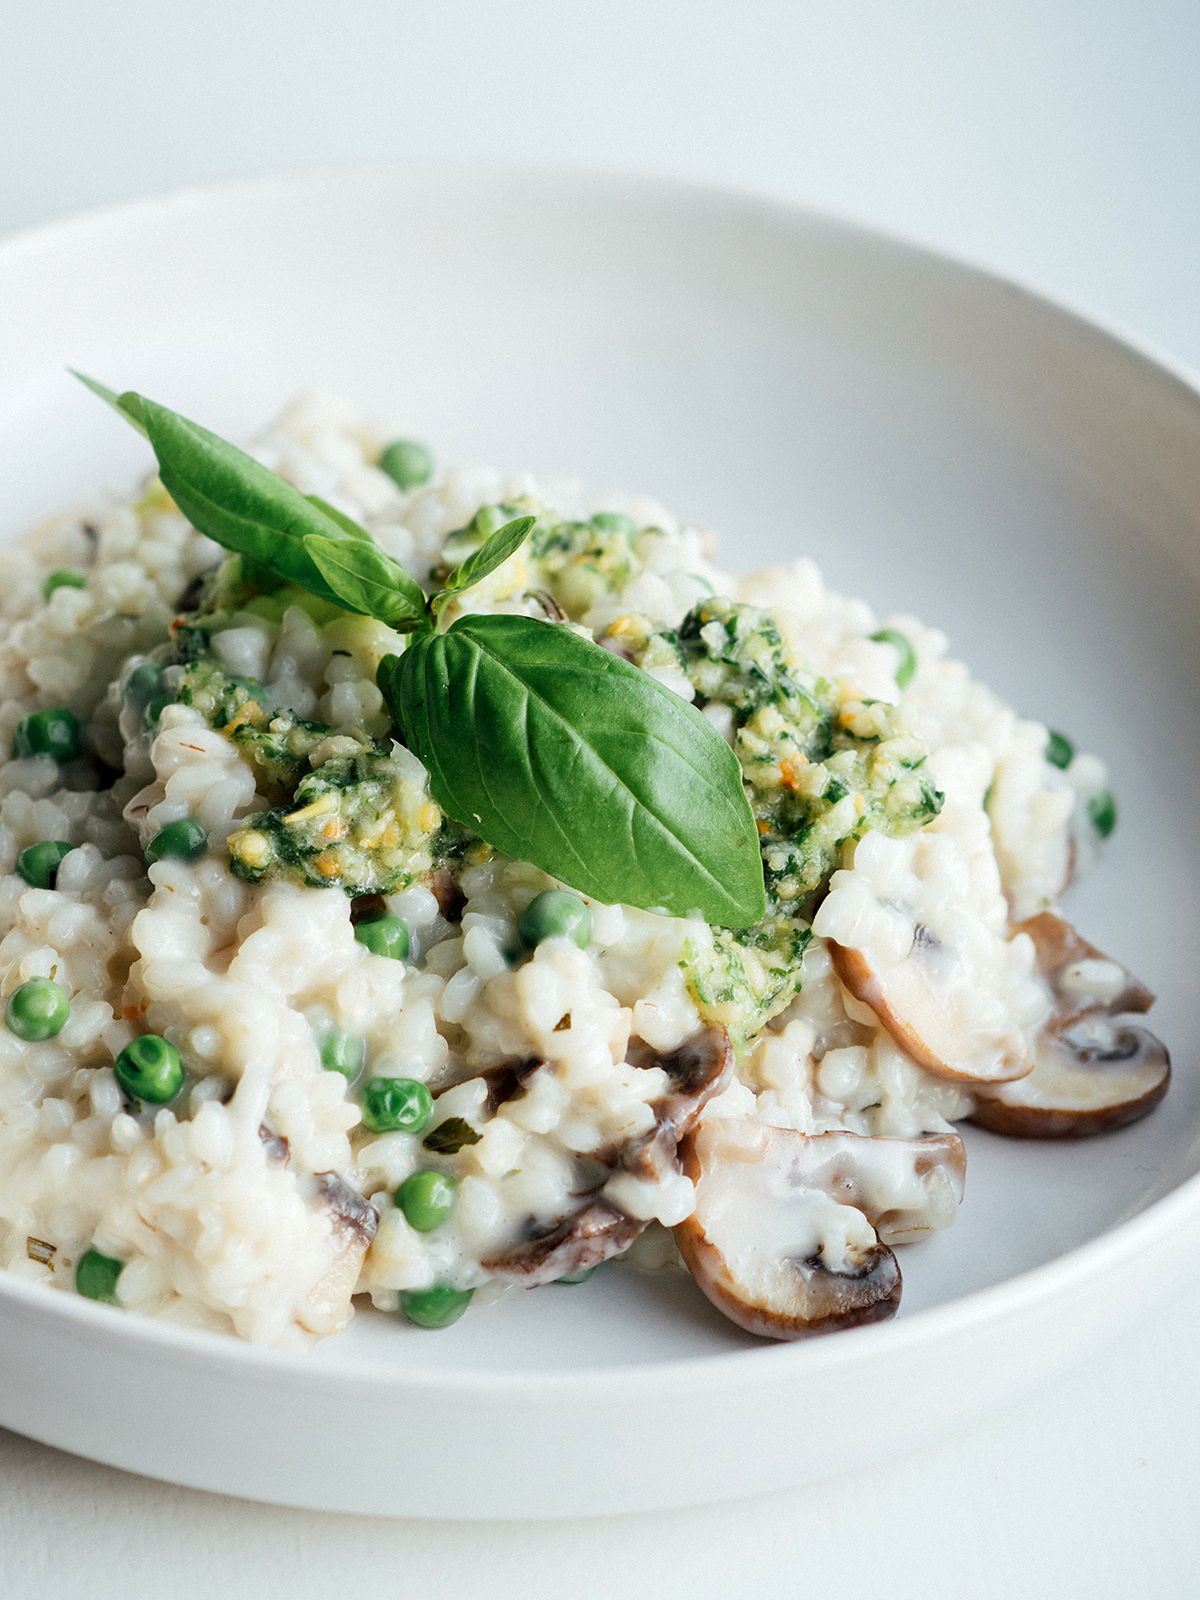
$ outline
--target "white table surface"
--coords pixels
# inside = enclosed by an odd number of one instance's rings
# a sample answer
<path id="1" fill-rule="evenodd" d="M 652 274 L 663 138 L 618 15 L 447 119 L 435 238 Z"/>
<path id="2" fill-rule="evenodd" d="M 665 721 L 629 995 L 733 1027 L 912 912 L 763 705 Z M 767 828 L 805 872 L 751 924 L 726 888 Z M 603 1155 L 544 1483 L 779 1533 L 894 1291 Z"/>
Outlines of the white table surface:
<path id="1" fill-rule="evenodd" d="M 0 6 L 0 234 L 75 210 L 190 184 L 326 163 L 418 157 L 504 158 L 639 167 L 756 188 L 864 220 L 1004 271 L 1105 317 L 1200 368 L 1200 6 L 1188 0 L 680 0 L 446 0 L 434 6 L 391 0 L 60 0 L 53 6 Z M 357 1590 L 392 1596 L 650 1597 L 853 1596 L 1164 1600 L 1200 1595 L 1200 1287 L 1182 1284 L 1169 1308 L 1041 1393 L 917 1454 L 809 1488 L 717 1508 L 586 1522 L 516 1525 L 373 1521 L 268 1508 L 158 1485 L 0 1433 L 0 1597 L 12 1600 L 313 1596 Z"/>

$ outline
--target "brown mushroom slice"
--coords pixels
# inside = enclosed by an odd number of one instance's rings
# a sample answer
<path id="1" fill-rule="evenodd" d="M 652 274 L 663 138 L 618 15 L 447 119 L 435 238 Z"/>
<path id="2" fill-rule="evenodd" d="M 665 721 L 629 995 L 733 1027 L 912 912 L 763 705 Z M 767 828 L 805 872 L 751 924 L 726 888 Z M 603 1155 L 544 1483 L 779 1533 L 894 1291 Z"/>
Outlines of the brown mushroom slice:
<path id="1" fill-rule="evenodd" d="M 1052 912 L 1044 912 L 1020 924 L 1013 933 L 1026 933 L 1034 942 L 1038 972 L 1050 986 L 1055 1004 L 1055 1025 L 1061 1029 L 1084 1015 L 1100 1011 L 1112 1016 L 1147 1012 L 1154 1003 L 1154 995 L 1142 982 L 1079 935 L 1071 925 Z"/>
<path id="2" fill-rule="evenodd" d="M 835 1131 L 803 1137 L 803 1149 L 796 1159 L 804 1180 L 845 1204 L 862 1211 L 882 1241 L 889 1246 L 915 1242 L 952 1224 L 965 1189 L 966 1152 L 960 1137 L 952 1132 L 911 1139 L 863 1136 L 849 1132 Z"/>
<path id="3" fill-rule="evenodd" d="M 649 1103 L 655 1119 L 651 1130 L 583 1157 L 588 1172 L 587 1185 L 593 1196 L 571 1215 L 533 1233 L 513 1249 L 483 1263 L 486 1270 L 503 1279 L 531 1287 L 586 1270 L 624 1251 L 648 1225 L 595 1192 L 614 1173 L 623 1172 L 651 1185 L 679 1171 L 678 1148 L 681 1137 L 693 1126 L 706 1102 L 729 1085 L 735 1060 L 726 1028 L 714 1025 L 699 1030 L 671 1052 L 658 1052 L 636 1038 L 630 1046 L 629 1063 L 637 1068 L 661 1068 L 669 1079 L 668 1091 Z M 514 1098 L 541 1063 L 528 1060 L 481 1073 L 489 1085 L 489 1093 Z"/>
<path id="4" fill-rule="evenodd" d="M 1160 1039 L 1142 1027 L 1116 1025 L 1100 1013 L 1078 1020 L 1062 1031 L 1044 1029 L 1035 1040 L 1036 1063 L 1032 1073 L 1018 1082 L 975 1091 L 971 1121 L 989 1130 L 1009 1137 L 1035 1139 L 1076 1139 L 1107 1132 L 1137 1120 L 1151 1112 L 1167 1092 L 1170 1078 L 1169 1054 Z"/>
<path id="5" fill-rule="evenodd" d="M 287 1139 L 275 1133 L 266 1123 L 259 1125 L 258 1134 L 267 1160 L 271 1162 L 286 1165 L 290 1157 L 290 1145 Z"/>
<path id="6" fill-rule="evenodd" d="M 903 1287 L 898 1262 L 860 1210 L 840 1202 L 815 1180 L 839 1164 L 830 1146 L 813 1158 L 812 1140 L 796 1132 L 746 1121 L 712 1118 L 693 1131 L 681 1144 L 684 1172 L 696 1185 L 696 1211 L 673 1230 L 678 1247 L 698 1286 L 725 1315 L 751 1334 L 776 1339 L 796 1339 L 887 1319 L 896 1312 Z"/>
<path id="7" fill-rule="evenodd" d="M 572 1215 L 527 1239 L 502 1255 L 481 1262 L 484 1269 L 500 1279 L 529 1288 L 587 1270 L 624 1251 L 643 1230 L 647 1223 L 632 1218 L 602 1199 L 593 1199 Z"/>
<path id="8" fill-rule="evenodd" d="M 314 1204 L 327 1212 L 333 1225 L 333 1240 L 337 1252 L 331 1265 L 306 1296 L 297 1312 L 296 1321 L 309 1332 L 324 1335 L 344 1328 L 349 1320 L 351 1298 L 359 1277 L 363 1260 L 378 1226 L 379 1214 L 375 1207 L 335 1173 L 327 1172 L 314 1175 Z"/>
<path id="9" fill-rule="evenodd" d="M 827 940 L 835 971 L 852 995 L 872 1010 L 900 1047 L 921 1067 L 939 1076 L 960 1081 L 997 1082 L 1022 1077 L 1034 1065 L 1026 1034 L 1047 1014 L 1047 997 L 1033 970 L 1034 950 L 1026 937 L 1004 937 L 1004 906 L 997 882 L 993 894 L 976 856 L 955 833 L 926 831 L 896 840 L 873 831 L 856 845 L 853 866 L 834 873 L 829 892 L 813 919 L 814 933 Z"/>
<path id="10" fill-rule="evenodd" d="M 430 871 L 429 886 L 437 901 L 440 915 L 449 923 L 460 923 L 467 902 L 466 897 L 458 881 L 447 867 L 439 866 Z"/>
<path id="11" fill-rule="evenodd" d="M 1033 1060 L 1026 1034 L 1003 1004 L 998 1018 L 985 1014 L 974 1019 L 968 1014 L 973 1002 L 991 998 L 952 948 L 941 943 L 927 928 L 917 925 L 908 955 L 895 965 L 873 962 L 872 953 L 829 941 L 830 955 L 839 979 L 855 998 L 871 1008 L 896 1043 L 921 1067 L 945 1079 L 972 1082 L 998 1082 L 1019 1078 L 1032 1070 Z"/>
<path id="12" fill-rule="evenodd" d="M 646 1181 L 659 1181 L 666 1172 L 679 1170 L 677 1152 L 680 1140 L 692 1129 L 706 1103 L 728 1087 L 733 1075 L 735 1058 L 728 1032 L 722 1025 L 709 1025 L 699 1030 L 670 1052 L 658 1052 L 639 1039 L 632 1040 L 626 1059 L 638 1068 L 661 1068 L 671 1082 L 667 1093 L 650 1102 L 656 1125 L 646 1134 L 629 1139 L 616 1151 L 597 1154 L 595 1159 Z"/>

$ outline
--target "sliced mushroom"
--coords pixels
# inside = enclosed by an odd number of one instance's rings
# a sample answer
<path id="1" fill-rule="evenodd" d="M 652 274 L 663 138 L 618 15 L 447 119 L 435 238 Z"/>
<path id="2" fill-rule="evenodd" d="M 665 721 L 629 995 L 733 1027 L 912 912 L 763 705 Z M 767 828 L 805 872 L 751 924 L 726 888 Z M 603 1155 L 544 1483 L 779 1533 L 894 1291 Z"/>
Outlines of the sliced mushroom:
<path id="1" fill-rule="evenodd" d="M 916 1191 L 961 1186 L 964 1163 L 958 1140 L 889 1141 L 844 1134 L 811 1136 L 747 1121 L 711 1118 L 687 1136 L 681 1146 L 684 1171 L 696 1185 L 696 1211 L 674 1229 L 677 1244 L 696 1282 L 713 1303 L 744 1330 L 763 1337 L 797 1339 L 892 1317 L 900 1301 L 902 1280 L 894 1254 L 878 1237 L 858 1201 L 895 1226 L 893 1237 L 913 1238 L 916 1217 L 927 1226 L 943 1226 L 941 1201 L 921 1206 Z M 886 1182 L 889 1163 L 907 1178 L 898 1189 Z M 946 1175 L 931 1185 L 926 1180 L 935 1171 Z M 901 1146 L 884 1154 L 867 1147 Z"/>
<path id="2" fill-rule="evenodd" d="M 568 621 L 567 613 L 552 595 L 546 590 L 528 590 L 524 598 L 534 601 L 538 606 L 548 621 L 559 623 Z"/>
<path id="3" fill-rule="evenodd" d="M 296 1320 L 306 1331 L 322 1335 L 339 1330 L 348 1324 L 350 1301 L 359 1277 L 363 1260 L 378 1226 L 379 1214 L 375 1207 L 334 1172 L 327 1172 L 314 1175 L 314 1204 L 325 1210 L 331 1219 L 336 1254 L 331 1265 L 306 1296 L 297 1313 Z"/>
<path id="4" fill-rule="evenodd" d="M 886 1245 L 913 1243 L 951 1224 L 965 1192 L 966 1152 L 960 1137 L 952 1132 L 911 1139 L 866 1136 L 836 1131 L 818 1135 L 800 1136 L 803 1148 L 796 1154 L 796 1172 L 810 1185 L 863 1213 Z"/>
<path id="5" fill-rule="evenodd" d="M 545 1063 L 537 1058 L 529 1058 L 486 1069 L 476 1075 L 486 1086 L 485 1110 L 493 1114 L 499 1106 L 523 1097 L 527 1080 Z M 435 1100 L 446 1091 L 443 1087 L 434 1096 Z"/>
<path id="6" fill-rule="evenodd" d="M 437 901 L 440 915 L 449 923 L 460 923 L 466 904 L 466 896 L 458 881 L 447 867 L 440 866 L 433 869 L 429 876 L 429 887 Z"/>
<path id="7" fill-rule="evenodd" d="M 735 1059 L 726 1029 L 714 1025 L 700 1030 L 674 1050 L 660 1053 L 636 1039 L 630 1049 L 630 1064 L 640 1068 L 661 1068 L 671 1081 L 668 1091 L 649 1104 L 655 1119 L 650 1131 L 581 1157 L 579 1165 L 588 1193 L 580 1208 L 569 1216 L 541 1226 L 531 1220 L 529 1237 L 509 1251 L 482 1264 L 497 1276 L 530 1287 L 589 1268 L 625 1250 L 647 1225 L 645 1220 L 632 1217 L 596 1192 L 616 1173 L 626 1173 L 652 1185 L 679 1171 L 678 1148 L 681 1137 L 693 1126 L 706 1102 L 729 1085 Z M 489 1101 L 498 1095 L 507 1101 L 523 1092 L 524 1082 L 542 1063 L 530 1060 L 481 1073 L 488 1085 Z"/>
<path id="8" fill-rule="evenodd" d="M 275 1163 L 286 1164 L 290 1156 L 290 1146 L 287 1139 L 277 1134 L 264 1123 L 259 1126 L 258 1135 L 263 1147 L 267 1160 Z"/>
<path id="9" fill-rule="evenodd" d="M 1036 945 L 1038 971 L 1050 988 L 1054 1014 L 1034 1039 L 1035 1068 L 1021 1082 L 975 1091 L 972 1120 L 991 1131 L 1016 1138 L 1080 1138 L 1106 1132 L 1140 1119 L 1155 1107 L 1167 1092 L 1170 1078 L 1169 1054 L 1160 1039 L 1142 1027 L 1114 1024 L 1112 1017 L 1148 1011 L 1155 998 L 1144 984 L 1081 937 L 1067 922 L 1052 913 L 1043 913 L 1020 925 Z"/>
<path id="10" fill-rule="evenodd" d="M 1046 1030 L 1035 1041 L 1036 1064 L 1032 1073 L 1018 1082 L 976 1092 L 971 1120 L 985 1129 L 1011 1137 L 1037 1139 L 1086 1137 L 1119 1128 L 1148 1114 L 1163 1098 L 1170 1083 L 1169 1052 L 1157 1037 L 1142 1027 L 1119 1027 L 1102 1015 L 1079 1020 L 1061 1034 Z"/>
<path id="11" fill-rule="evenodd" d="M 673 1051 L 658 1052 L 635 1037 L 626 1056 L 630 1064 L 640 1068 L 661 1068 L 671 1081 L 668 1093 L 649 1103 L 656 1119 L 651 1131 L 626 1141 L 618 1150 L 594 1157 L 605 1165 L 651 1182 L 660 1180 L 667 1171 L 678 1170 L 678 1147 L 681 1139 L 692 1129 L 706 1103 L 729 1086 L 736 1062 L 727 1029 L 717 1024 L 698 1030 Z"/>
<path id="12" fill-rule="evenodd" d="M 484 1268 L 496 1276 L 524 1287 L 534 1287 L 593 1267 L 626 1249 L 643 1230 L 647 1223 L 631 1218 L 602 1199 L 593 1199 L 573 1215 L 530 1237 L 502 1255 L 482 1262 Z"/>
<path id="13" fill-rule="evenodd" d="M 872 832 L 857 846 L 853 869 L 835 872 L 830 891 L 813 920 L 814 932 L 827 939 L 835 971 L 851 994 L 872 1010 L 897 1043 L 918 1065 L 939 1076 L 959 1081 L 996 1082 L 1017 1079 L 1033 1069 L 1027 1031 L 1041 1022 L 1047 1008 L 1044 990 L 1033 974 L 1033 951 L 1024 937 L 1004 938 L 976 908 L 972 860 L 952 835 L 935 834 L 896 841 Z"/>
<path id="14" fill-rule="evenodd" d="M 356 927 L 360 922 L 378 919 L 387 913 L 387 903 L 383 895 L 376 893 L 364 893 L 351 898 L 349 915 L 351 924 Z"/>
<path id="15" fill-rule="evenodd" d="M 899 1046 L 921 1067 L 941 1077 L 958 1081 L 981 1082 L 1009 1081 L 1031 1072 L 1033 1063 L 1026 1036 L 1005 1015 L 999 1026 L 965 1027 L 955 1013 L 956 992 L 977 993 L 968 974 L 962 971 L 953 951 L 944 947 L 925 928 L 917 927 L 908 957 L 891 968 L 872 963 L 871 953 L 830 942 L 830 955 L 839 978 L 854 997 L 870 1007 Z"/>
<path id="16" fill-rule="evenodd" d="M 175 603 L 176 614 L 184 614 L 196 611 L 200 607 L 207 581 L 216 569 L 215 565 L 201 571 L 191 578 L 178 597 Z M 95 532 L 85 523 L 84 528 L 85 532 Z M 98 532 L 94 535 L 98 539 Z"/>
<path id="17" fill-rule="evenodd" d="M 1060 1030 L 1084 1015 L 1100 1011 L 1112 1016 L 1149 1012 L 1155 998 L 1151 991 L 1129 971 L 1082 938 L 1070 924 L 1052 912 L 1044 912 L 1020 924 L 1013 932 L 1028 934 L 1035 946 L 1037 971 L 1050 986 L 1055 1009 L 1052 1021 Z"/>

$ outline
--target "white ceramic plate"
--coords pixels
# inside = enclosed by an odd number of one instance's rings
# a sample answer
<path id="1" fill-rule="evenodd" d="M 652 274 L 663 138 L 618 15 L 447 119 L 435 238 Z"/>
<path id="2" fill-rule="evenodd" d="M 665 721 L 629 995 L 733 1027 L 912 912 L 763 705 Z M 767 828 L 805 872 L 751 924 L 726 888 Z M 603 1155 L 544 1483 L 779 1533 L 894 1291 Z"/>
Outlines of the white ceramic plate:
<path id="1" fill-rule="evenodd" d="M 812 553 L 838 588 L 944 626 L 957 654 L 1026 713 L 1067 730 L 1111 762 L 1124 819 L 1103 869 L 1070 899 L 1077 924 L 1160 992 L 1153 1023 L 1173 1050 L 1177 1078 L 1164 1108 L 1138 1127 L 1079 1146 L 1011 1144 L 968 1129 L 968 1196 L 950 1233 L 902 1252 L 905 1298 L 896 1322 L 793 1347 L 760 1345 L 722 1320 L 687 1280 L 655 1281 L 613 1266 L 582 1287 L 516 1294 L 436 1335 L 369 1312 L 309 1358 L 278 1355 L 13 1282 L 0 1282 L 0 1424 L 90 1457 L 185 1484 L 303 1506 L 420 1516 L 513 1517 L 649 1509 L 741 1495 L 835 1472 L 956 1426 L 1056 1368 L 1169 1293 L 1200 1233 L 1200 1090 L 1194 1071 L 1200 895 L 1195 795 L 1200 791 L 1200 654 L 1194 622 L 1200 582 L 1200 398 L 1184 381 L 1092 325 L 990 276 L 789 208 L 664 182 L 498 169 L 403 168 L 323 174 L 192 193 L 52 226 L 0 248 L 0 531 L 6 537 L 99 483 L 127 485 L 149 458 L 62 370 L 68 364 L 152 394 L 232 435 L 256 426 L 298 388 L 317 382 L 435 442 L 440 458 L 546 470 L 655 494 L 686 517 L 717 527 L 730 568 Z"/>

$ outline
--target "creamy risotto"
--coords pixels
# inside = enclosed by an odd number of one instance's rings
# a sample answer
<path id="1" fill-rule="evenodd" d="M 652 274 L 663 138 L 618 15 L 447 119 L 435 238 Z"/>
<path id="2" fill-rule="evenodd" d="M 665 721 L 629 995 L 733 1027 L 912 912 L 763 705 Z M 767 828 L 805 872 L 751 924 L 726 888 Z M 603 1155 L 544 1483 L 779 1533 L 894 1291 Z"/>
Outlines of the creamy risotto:
<path id="1" fill-rule="evenodd" d="M 200 533 L 155 476 L 130 500 L 103 498 L 46 522 L 0 557 L 0 981 L 0 1260 L 16 1277 L 268 1345 L 301 1345 L 346 1326 L 356 1295 L 423 1327 L 442 1327 L 513 1289 L 579 1282 L 612 1257 L 641 1270 L 689 1270 L 712 1301 L 750 1332 L 789 1339 L 891 1315 L 902 1287 L 895 1249 L 952 1224 L 965 1187 L 961 1119 L 1019 1138 L 1103 1133 L 1151 1109 L 1167 1086 L 1166 1050 L 1128 1015 L 1148 1009 L 1150 993 L 1072 930 L 1054 908 L 1072 876 L 1091 868 L 1116 816 L 1102 762 L 1019 716 L 967 672 L 934 629 L 829 592 L 811 562 L 734 576 L 720 571 L 714 537 L 643 497 L 588 499 L 575 484 L 474 468 L 436 472 L 422 447 L 367 429 L 334 400 L 305 396 L 249 447 L 255 459 L 371 540 L 426 590 L 446 589 L 435 620 L 530 618 L 534 641 L 564 629 L 699 712 L 740 780 L 760 849 L 766 911 L 747 927 L 604 900 L 590 879 L 514 859 L 496 830 L 439 802 L 441 759 L 402 737 L 391 688 L 417 636 L 274 574 Z M 496 530 L 516 526 L 517 547 L 471 587 L 453 584 Z M 578 833 L 606 838 L 607 808 L 585 799 Z M 572 782 L 552 750 L 545 781 Z"/>

